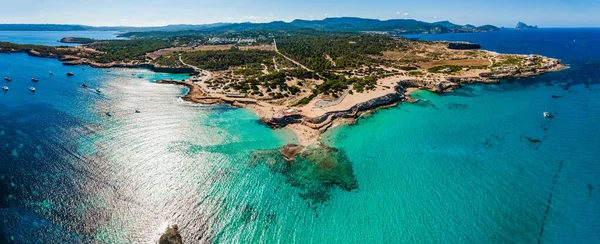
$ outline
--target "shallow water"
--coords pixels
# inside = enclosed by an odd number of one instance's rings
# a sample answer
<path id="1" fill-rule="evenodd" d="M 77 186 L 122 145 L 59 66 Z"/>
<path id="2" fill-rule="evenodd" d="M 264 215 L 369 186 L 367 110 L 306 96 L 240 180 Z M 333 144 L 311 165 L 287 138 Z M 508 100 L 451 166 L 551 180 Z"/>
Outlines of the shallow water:
<path id="1" fill-rule="evenodd" d="M 146 243 L 155 241 L 169 223 L 178 223 L 185 242 L 246 243 L 471 243 L 509 242 L 594 243 L 600 239 L 598 204 L 600 113 L 599 81 L 600 45 L 571 46 L 571 31 L 544 34 L 554 36 L 553 48 L 535 46 L 545 35 L 499 34 L 463 35 L 463 41 L 474 37 L 485 40 L 484 47 L 496 42 L 521 40 L 521 49 L 502 50 L 500 46 L 494 51 L 544 54 L 560 58 L 572 65 L 571 69 L 538 77 L 507 81 L 497 85 L 471 85 L 443 96 L 421 91 L 415 95 L 422 101 L 379 111 L 359 120 L 357 125 L 338 127 L 326 134 L 322 140 L 339 151 L 314 151 L 293 163 L 282 161 L 276 149 L 294 140 L 287 130 L 271 130 L 261 124 L 251 111 L 220 106 L 197 106 L 178 99 L 186 90 L 176 86 L 151 83 L 158 78 L 182 79 L 186 76 L 154 73 L 146 70 L 98 69 L 62 66 L 57 60 L 28 57 L 22 54 L 0 54 L 0 76 L 11 76 L 10 92 L 0 94 L 0 216 L 3 221 L 0 238 L 22 242 L 71 242 Z M 593 44 L 600 31 L 580 34 Z M 552 120 L 542 117 L 544 110 L 556 114 Z M 26 89 L 33 84 L 39 89 L 33 94 Z M 38 85 L 30 81 L 32 75 L 40 78 Z M 67 71 L 76 72 L 74 77 L 64 76 Z M 80 87 L 84 81 L 90 89 Z"/>

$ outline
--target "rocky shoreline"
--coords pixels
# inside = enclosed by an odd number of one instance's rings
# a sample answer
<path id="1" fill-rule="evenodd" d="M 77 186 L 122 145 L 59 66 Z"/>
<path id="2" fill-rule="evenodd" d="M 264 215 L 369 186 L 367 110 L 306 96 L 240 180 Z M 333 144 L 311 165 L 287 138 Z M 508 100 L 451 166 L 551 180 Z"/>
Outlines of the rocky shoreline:
<path id="1" fill-rule="evenodd" d="M 188 67 L 173 67 L 161 66 L 149 63 L 119 63 L 115 62 L 109 63 L 100 63 L 94 62 L 90 60 L 84 59 L 74 56 L 65 56 L 54 54 L 45 54 L 37 52 L 31 49 L 23 50 L 4 50 L 0 49 L 0 53 L 25 53 L 29 55 L 34 57 L 47 58 L 55 58 L 62 62 L 63 65 L 72 66 L 87 65 L 94 68 L 134 68 L 147 69 L 156 72 L 178 74 L 190 74 L 194 75 L 198 73 L 192 68 Z"/>
<path id="2" fill-rule="evenodd" d="M 186 86 L 189 90 L 181 99 L 195 103 L 211 105 L 212 104 L 225 104 L 235 107 L 252 109 L 265 124 L 274 129 L 285 128 L 291 129 L 297 136 L 299 140 L 299 145 L 282 149 L 282 153 L 287 160 L 291 160 L 306 147 L 319 141 L 320 136 L 334 125 L 351 123 L 364 114 L 383 108 L 394 106 L 399 102 L 406 101 L 414 101 L 410 96 L 411 92 L 417 90 L 427 90 L 438 93 L 450 92 L 454 89 L 470 83 L 499 83 L 501 78 L 516 77 L 526 77 L 565 69 L 569 67 L 558 62 L 552 65 L 535 69 L 516 71 L 503 71 L 483 73 L 478 76 L 448 76 L 445 81 L 435 82 L 414 79 L 406 80 L 397 79 L 393 92 L 367 100 L 363 102 L 359 102 L 347 109 L 326 112 L 317 116 L 307 116 L 301 113 L 291 113 L 279 116 L 265 115 L 264 110 L 272 110 L 277 106 L 249 98 L 233 98 L 220 94 L 206 94 L 199 85 L 189 80 L 161 80 L 156 83 L 173 84 Z"/>
<path id="3" fill-rule="evenodd" d="M 115 63 L 117 62 L 109 63 L 99 63 L 87 60 L 77 58 L 67 57 L 62 57 L 58 59 L 65 65 L 70 66 L 87 65 L 94 68 L 138 68 L 151 70 L 155 72 L 169 73 L 178 74 L 196 74 L 196 72 L 193 68 L 183 67 L 173 67 L 159 66 L 154 64 L 146 63 L 138 63 L 140 64 L 132 63 Z"/>
<path id="4" fill-rule="evenodd" d="M 526 77 L 569 68 L 558 60 L 544 57 L 548 61 L 546 65 L 533 68 L 521 69 L 500 69 L 468 75 L 444 75 L 442 80 L 399 77 L 387 81 L 386 85 L 381 84 L 381 86 L 391 88 L 376 95 L 365 96 L 356 100 L 349 100 L 345 106 L 333 108 L 322 113 L 304 112 L 285 113 L 280 111 L 295 110 L 302 110 L 298 108 L 291 108 L 272 104 L 266 101 L 242 97 L 231 97 L 224 94 L 207 94 L 201 86 L 190 79 L 184 80 L 161 80 L 156 83 L 183 85 L 189 89 L 182 99 L 190 102 L 209 105 L 216 104 L 226 104 L 234 107 L 247 108 L 252 110 L 259 116 L 261 121 L 272 128 L 289 128 L 296 134 L 302 147 L 317 143 L 321 135 L 335 124 L 342 123 L 350 123 L 363 114 L 381 108 L 392 106 L 401 101 L 412 101 L 406 89 L 427 90 L 438 93 L 450 92 L 466 83 L 498 83 L 500 78 L 521 77 Z M 36 57 L 57 58 L 65 65 L 88 65 L 95 68 L 140 68 L 152 70 L 156 72 L 198 74 L 198 71 L 191 67 L 165 67 L 147 63 L 97 63 L 87 59 L 75 56 L 61 56 L 54 54 L 42 54 L 32 50 L 0 50 L 5 53 L 23 52 Z"/>

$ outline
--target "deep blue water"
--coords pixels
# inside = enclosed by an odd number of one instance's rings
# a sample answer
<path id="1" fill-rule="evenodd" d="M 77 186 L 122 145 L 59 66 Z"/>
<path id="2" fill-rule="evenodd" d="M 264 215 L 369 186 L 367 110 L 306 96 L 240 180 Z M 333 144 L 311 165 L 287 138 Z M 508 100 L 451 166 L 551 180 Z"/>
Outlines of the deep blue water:
<path id="1" fill-rule="evenodd" d="M 20 44 L 31 44 L 51 46 L 75 46 L 80 44 L 62 43 L 58 41 L 64 37 L 82 37 L 91 38 L 99 40 L 121 39 L 123 38 L 117 38 L 118 32 L 104 31 L 0 31 L 0 42 L 10 42 Z"/>
<path id="2" fill-rule="evenodd" d="M 152 83 L 154 79 L 186 77 L 128 69 L 98 69 L 62 66 L 57 60 L 30 57 L 23 54 L 0 54 L 0 77 L 11 75 L 13 82 L 0 81 L 11 88 L 0 96 L 0 239 L 17 243 L 153 243 L 168 224 L 178 223 L 186 243 L 535 243 L 598 243 L 600 239 L 599 189 L 600 185 L 600 68 L 600 29 L 543 29 L 534 31 L 419 36 L 425 38 L 470 41 L 497 52 L 541 54 L 562 59 L 571 69 L 536 77 L 508 80 L 492 85 L 470 85 L 451 93 L 440 95 L 424 92 L 415 94 L 422 102 L 382 110 L 360 119 L 356 125 L 338 127 L 324 135 L 323 142 L 339 149 L 340 160 L 317 167 L 301 160 L 291 167 L 279 167 L 280 158 L 271 150 L 293 141 L 286 130 L 272 130 L 261 124 L 251 111 L 220 106 L 198 106 L 181 101 L 182 88 Z M 334 178 L 323 177 L 330 165 L 337 165 Z M 557 114 L 553 119 L 543 118 L 543 110 Z M 26 90 L 31 86 L 39 88 L 34 94 Z M 67 71 L 74 71 L 75 77 L 64 76 Z M 30 82 L 31 76 L 40 79 L 39 83 Z"/>

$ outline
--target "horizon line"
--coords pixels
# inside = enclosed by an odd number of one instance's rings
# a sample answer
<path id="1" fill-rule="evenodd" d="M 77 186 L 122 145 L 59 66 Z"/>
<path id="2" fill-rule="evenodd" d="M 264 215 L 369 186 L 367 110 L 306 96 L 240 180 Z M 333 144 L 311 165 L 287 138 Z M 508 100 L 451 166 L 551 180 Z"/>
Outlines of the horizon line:
<path id="1" fill-rule="evenodd" d="M 161 25 L 102 25 L 71 23 L 0 23 L 0 25 L 55 25 L 97 27 L 101 28 L 114 27 L 141 28 L 166 27 L 176 25 L 189 25 L 196 26 L 220 24 L 228 25 L 249 23 L 254 24 L 265 24 L 277 22 L 291 23 L 298 20 L 307 21 L 322 21 L 328 19 L 333 19 L 348 18 L 368 20 L 388 21 L 393 20 L 410 20 L 428 23 L 449 22 L 458 25 L 467 25 L 480 26 L 491 25 L 499 28 L 514 29 L 514 27 L 509 27 L 490 24 L 477 25 L 466 23 L 468 24 L 458 24 L 447 19 L 443 20 L 427 21 L 414 18 L 394 18 L 384 19 L 363 17 L 347 16 L 331 16 L 320 19 L 306 19 L 298 18 L 288 21 L 283 20 L 259 21 L 255 22 L 251 21 L 233 22 L 221 22 L 199 23 L 169 23 Z M 528 25 L 534 25 L 541 29 L 546 28 L 600 28 L 600 26 L 544 26 L 528 23 Z M 522 21 L 515 21 L 518 23 Z"/>

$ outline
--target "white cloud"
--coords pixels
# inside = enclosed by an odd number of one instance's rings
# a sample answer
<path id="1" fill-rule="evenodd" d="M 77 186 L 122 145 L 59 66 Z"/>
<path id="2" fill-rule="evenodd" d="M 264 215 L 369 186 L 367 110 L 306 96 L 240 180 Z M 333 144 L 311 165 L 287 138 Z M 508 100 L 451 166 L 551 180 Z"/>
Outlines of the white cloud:
<path id="1" fill-rule="evenodd" d="M 433 16 L 433 19 L 436 20 L 439 18 L 437 16 Z"/>
<path id="2" fill-rule="evenodd" d="M 402 14 L 406 17 L 409 17 L 410 15 L 410 14 L 406 12 Z"/>
<path id="3" fill-rule="evenodd" d="M 266 20 L 274 20 L 275 18 L 273 14 L 269 14 L 263 18 Z"/>

